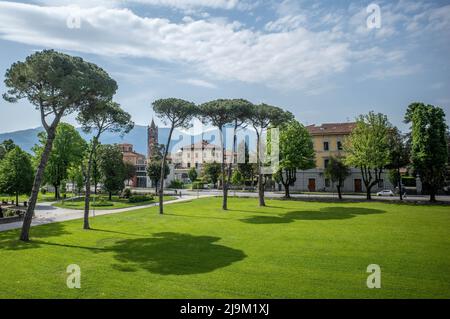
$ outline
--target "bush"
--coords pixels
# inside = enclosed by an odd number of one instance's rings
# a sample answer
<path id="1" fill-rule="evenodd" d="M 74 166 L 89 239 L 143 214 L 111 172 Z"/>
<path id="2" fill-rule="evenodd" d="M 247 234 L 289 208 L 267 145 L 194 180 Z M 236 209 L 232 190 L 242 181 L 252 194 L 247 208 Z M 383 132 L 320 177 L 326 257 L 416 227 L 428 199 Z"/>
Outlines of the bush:
<path id="1" fill-rule="evenodd" d="M 153 196 L 145 195 L 133 195 L 128 198 L 128 202 L 131 203 L 136 203 L 150 201 L 154 199 Z"/>
<path id="2" fill-rule="evenodd" d="M 202 182 L 195 181 L 197 182 L 192 183 L 192 189 L 204 189 L 204 183 Z"/>
<path id="3" fill-rule="evenodd" d="M 131 195 L 131 189 L 129 188 L 125 188 L 123 191 L 122 196 L 123 198 L 127 198 L 127 199 L 131 197 L 132 193 Z"/>
<path id="4" fill-rule="evenodd" d="M 20 210 L 14 209 L 3 209 L 2 214 L 3 212 L 3 217 L 11 217 L 18 216 L 22 214 L 23 214 Z"/>
<path id="5" fill-rule="evenodd" d="M 171 181 L 169 186 L 168 188 L 178 189 L 182 189 L 184 184 L 181 180 L 175 179 Z"/>
<path id="6" fill-rule="evenodd" d="M 41 194 L 45 195 L 47 193 L 47 189 L 43 187 L 40 189 Z"/>
<path id="7" fill-rule="evenodd" d="M 113 206 L 113 203 L 105 200 L 106 199 L 100 199 L 96 200 L 97 201 L 91 203 L 91 206 L 96 207 L 102 207 Z"/>

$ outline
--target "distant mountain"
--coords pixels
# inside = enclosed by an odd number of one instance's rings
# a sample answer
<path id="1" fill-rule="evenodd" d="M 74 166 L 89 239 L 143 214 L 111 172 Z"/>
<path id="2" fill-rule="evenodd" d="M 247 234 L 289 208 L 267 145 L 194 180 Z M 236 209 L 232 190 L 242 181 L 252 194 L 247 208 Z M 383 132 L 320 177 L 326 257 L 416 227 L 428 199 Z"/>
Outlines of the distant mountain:
<path id="1" fill-rule="evenodd" d="M 134 145 L 134 150 L 139 153 L 143 154 L 147 154 L 147 126 L 135 125 L 134 129 L 122 137 L 115 133 L 104 133 L 101 139 L 101 143 L 105 144 L 124 143 L 129 143 Z M 201 134 L 193 135 L 184 133 L 178 130 L 174 130 L 170 147 L 170 153 L 182 147 L 199 141 L 203 139 L 207 140 L 211 143 L 219 145 L 220 141 L 217 129 L 212 129 Z M 38 143 L 38 133 L 44 130 L 42 127 L 29 129 L 5 133 L 0 133 L 0 142 L 6 139 L 11 139 L 24 150 L 31 153 L 32 147 Z M 245 139 L 249 141 L 250 149 L 254 149 L 255 142 L 255 135 L 253 131 L 246 130 L 238 132 L 238 139 Z M 158 128 L 158 140 L 160 144 L 165 144 L 168 138 L 169 128 Z M 225 145 L 229 145 L 227 141 L 232 142 L 232 130 L 229 131 L 224 140 Z M 83 132 L 80 128 L 77 128 L 83 138 L 88 140 L 92 137 Z"/>

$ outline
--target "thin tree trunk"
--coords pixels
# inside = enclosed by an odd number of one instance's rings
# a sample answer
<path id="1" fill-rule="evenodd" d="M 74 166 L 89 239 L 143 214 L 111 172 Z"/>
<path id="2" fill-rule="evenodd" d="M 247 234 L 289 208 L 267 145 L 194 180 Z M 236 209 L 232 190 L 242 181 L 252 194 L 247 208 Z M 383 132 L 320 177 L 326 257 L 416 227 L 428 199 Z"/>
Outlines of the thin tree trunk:
<path id="1" fill-rule="evenodd" d="M 94 153 L 95 153 L 98 139 L 98 137 L 95 137 L 92 144 L 92 148 L 90 153 L 89 156 L 88 166 L 86 176 L 86 180 L 85 187 L 86 185 L 85 197 L 84 218 L 83 230 L 84 229 L 90 229 L 89 220 L 90 201 L 91 187 L 90 181 L 91 177 L 91 172 Z"/>
<path id="2" fill-rule="evenodd" d="M 235 124 L 233 134 L 233 138 L 232 155 L 232 159 L 229 164 L 228 167 L 228 180 L 227 185 L 230 185 L 231 181 L 232 171 L 232 167 L 235 162 L 235 157 L 237 145 L 237 138 L 236 134 L 237 128 L 237 124 L 235 121 Z M 227 193 L 228 191 L 228 186 L 227 188 Z"/>
<path id="3" fill-rule="evenodd" d="M 159 213 L 163 215 L 164 210 L 163 209 L 163 197 L 165 173 L 165 165 L 167 156 L 172 134 L 174 129 L 174 125 L 172 124 L 169 134 L 167 143 L 165 147 L 165 149 L 163 157 L 161 164 L 160 184 L 159 195 Z"/>
<path id="4" fill-rule="evenodd" d="M 290 189 L 289 184 L 283 184 L 285 189 L 285 198 L 290 198 Z"/>
<path id="5" fill-rule="evenodd" d="M 39 190 L 42 180 L 44 171 L 49 158 L 55 136 L 56 126 L 60 119 L 56 118 L 54 123 L 56 124 L 50 127 L 47 132 L 47 139 L 37 170 L 34 180 L 31 195 L 29 201 L 29 205 L 25 214 L 22 228 L 20 238 L 21 241 L 29 241 L 29 232 L 38 196 Z"/>
<path id="6" fill-rule="evenodd" d="M 262 180 L 263 179 L 263 175 L 261 171 L 260 151 L 260 135 L 258 131 L 257 132 L 257 158 L 258 178 L 258 192 L 259 202 L 259 206 L 266 206 L 264 198 L 264 184 Z"/>
<path id="7" fill-rule="evenodd" d="M 436 193 L 434 189 L 430 189 L 430 202 L 436 202 Z"/>
<path id="8" fill-rule="evenodd" d="M 371 188 L 370 188 L 366 186 L 366 198 L 367 200 L 371 200 Z"/>
<path id="9" fill-rule="evenodd" d="M 401 181 L 400 168 L 399 166 L 397 169 L 398 179 L 399 195 L 400 200 L 403 200 Z"/>
<path id="10" fill-rule="evenodd" d="M 54 195 L 55 200 L 59 200 L 60 196 L 59 197 L 59 192 L 58 185 L 54 184 L 53 186 L 55 190 L 55 197 Z"/>
<path id="11" fill-rule="evenodd" d="M 15 195 L 16 195 L 16 206 L 19 206 L 19 198 L 18 200 L 19 196 L 17 191 Z"/>
<path id="12" fill-rule="evenodd" d="M 341 201 L 342 197 L 341 190 L 341 186 L 339 183 L 337 186 L 338 196 L 338 197 Z"/>
<path id="13" fill-rule="evenodd" d="M 223 132 L 222 128 L 219 128 L 220 140 L 222 152 L 221 170 L 222 174 L 221 178 L 223 195 L 222 209 L 227 211 L 227 200 L 228 190 L 227 179 L 225 173 L 225 151 L 223 139 Z"/>
<path id="14" fill-rule="evenodd" d="M 110 190 L 109 195 L 109 201 L 113 200 L 112 199 L 112 193 Z"/>

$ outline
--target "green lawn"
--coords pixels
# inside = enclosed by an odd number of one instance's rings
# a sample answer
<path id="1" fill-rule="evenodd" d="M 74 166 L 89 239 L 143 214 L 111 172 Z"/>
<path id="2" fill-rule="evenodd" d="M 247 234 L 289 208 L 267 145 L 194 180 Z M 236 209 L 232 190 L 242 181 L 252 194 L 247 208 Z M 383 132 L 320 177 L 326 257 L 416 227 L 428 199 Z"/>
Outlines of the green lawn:
<path id="1" fill-rule="evenodd" d="M 166 205 L 166 215 L 159 215 L 156 207 L 91 218 L 92 231 L 82 231 L 82 220 L 32 227 L 32 242 L 26 244 L 16 241 L 19 230 L 0 233 L 0 298 L 170 298 L 415 298 L 450 298 L 450 206 L 419 206 L 382 203 L 326 203 L 268 200 L 268 207 L 261 209 L 257 207 L 257 199 L 230 199 L 230 212 L 220 211 L 220 198 L 207 198 L 190 202 Z M 368 289 L 366 285 L 366 269 L 369 264 L 379 264 L 381 268 L 382 289 Z M 81 268 L 81 289 L 67 289 L 66 284 L 66 266 L 77 263 Z"/>
<path id="2" fill-rule="evenodd" d="M 156 197 L 152 200 L 145 201 L 136 203 L 129 203 L 127 199 L 121 198 L 117 196 L 113 196 L 110 202 L 107 196 L 97 196 L 96 201 L 92 200 L 91 203 L 91 208 L 95 208 L 97 210 L 105 210 L 132 207 L 146 205 L 154 203 L 158 201 L 158 198 Z M 80 210 L 84 210 L 84 198 L 78 198 L 74 200 L 69 200 L 61 201 L 57 203 L 53 204 L 53 206 L 72 209 Z M 164 196 L 164 201 L 176 199 L 176 197 L 172 196 Z"/>

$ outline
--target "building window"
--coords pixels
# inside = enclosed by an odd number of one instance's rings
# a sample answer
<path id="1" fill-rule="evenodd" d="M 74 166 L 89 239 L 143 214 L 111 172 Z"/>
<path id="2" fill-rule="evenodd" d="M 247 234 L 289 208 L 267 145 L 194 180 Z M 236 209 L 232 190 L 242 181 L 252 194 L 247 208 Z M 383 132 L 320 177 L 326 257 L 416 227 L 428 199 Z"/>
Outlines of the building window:
<path id="1" fill-rule="evenodd" d="M 327 168 L 329 164 L 329 159 L 325 159 L 324 162 L 324 168 Z"/>
<path id="2" fill-rule="evenodd" d="M 330 179 L 326 178 L 328 179 L 325 179 L 325 187 L 330 187 Z"/>
<path id="3" fill-rule="evenodd" d="M 342 150 L 343 149 L 342 144 L 342 142 L 341 141 L 337 141 L 337 148 L 338 150 Z"/>
<path id="4" fill-rule="evenodd" d="M 198 158 L 198 152 L 195 153 L 195 158 Z"/>
<path id="5" fill-rule="evenodd" d="M 329 142 L 324 142 L 323 145 L 324 151 L 328 151 L 329 149 Z"/>
<path id="6" fill-rule="evenodd" d="M 190 168 L 191 167 L 191 163 L 189 161 L 187 164 L 187 168 Z"/>

